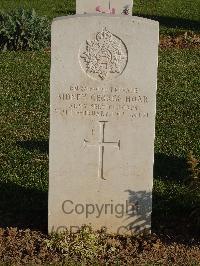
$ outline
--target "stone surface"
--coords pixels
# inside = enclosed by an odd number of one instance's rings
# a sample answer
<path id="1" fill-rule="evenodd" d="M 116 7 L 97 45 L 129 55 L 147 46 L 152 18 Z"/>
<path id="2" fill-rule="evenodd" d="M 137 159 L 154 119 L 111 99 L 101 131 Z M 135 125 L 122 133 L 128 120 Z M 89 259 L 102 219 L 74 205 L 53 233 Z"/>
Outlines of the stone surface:
<path id="1" fill-rule="evenodd" d="M 77 14 L 94 13 L 104 13 L 116 15 L 118 14 L 131 15 L 132 15 L 133 1 L 134 0 L 101 0 L 97 1 L 91 0 L 76 0 L 76 12 Z"/>
<path id="2" fill-rule="evenodd" d="M 51 96 L 50 125 L 50 165 L 49 188 L 49 232 L 62 230 L 66 228 L 73 231 L 85 224 L 91 224 L 93 228 L 98 229 L 104 226 L 111 232 L 121 234 L 140 232 L 146 229 L 150 229 L 151 222 L 153 173 L 155 120 L 158 52 L 158 22 L 135 17 L 124 16 L 97 15 L 79 15 L 60 18 L 54 20 L 52 26 Z"/>

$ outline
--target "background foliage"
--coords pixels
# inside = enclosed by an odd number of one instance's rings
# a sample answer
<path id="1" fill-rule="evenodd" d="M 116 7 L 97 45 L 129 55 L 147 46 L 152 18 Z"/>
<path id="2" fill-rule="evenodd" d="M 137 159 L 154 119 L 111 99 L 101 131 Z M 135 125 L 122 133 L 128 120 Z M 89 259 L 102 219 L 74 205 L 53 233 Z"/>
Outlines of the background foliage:
<path id="1" fill-rule="evenodd" d="M 42 48 L 46 48 L 49 44 L 50 40 L 50 30 L 49 21 L 44 17 L 39 17 L 34 10 L 26 10 L 21 8 L 7 13 L 0 12 L 0 48 L 4 50 L 38 50 Z"/>

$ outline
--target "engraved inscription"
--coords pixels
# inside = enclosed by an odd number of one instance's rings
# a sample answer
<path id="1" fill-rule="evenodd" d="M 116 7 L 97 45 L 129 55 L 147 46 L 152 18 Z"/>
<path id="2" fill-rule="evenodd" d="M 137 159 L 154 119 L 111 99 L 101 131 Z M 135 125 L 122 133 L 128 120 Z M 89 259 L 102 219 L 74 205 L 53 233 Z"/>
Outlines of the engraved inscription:
<path id="1" fill-rule="evenodd" d="M 97 33 L 94 40 L 87 40 L 85 44 L 80 48 L 79 59 L 81 67 L 84 71 L 89 77 L 94 79 L 101 80 L 111 79 L 116 77 L 120 75 L 124 70 L 126 66 L 128 58 L 128 53 L 125 45 L 120 38 L 114 35 L 109 31 L 105 27 L 102 31 Z"/>
<path id="2" fill-rule="evenodd" d="M 98 171 L 98 177 L 102 179 L 106 180 L 104 176 L 103 168 L 104 166 L 104 150 L 105 146 L 112 146 L 118 148 L 120 151 L 120 140 L 119 140 L 116 142 L 108 142 L 104 140 L 104 136 L 105 126 L 108 121 L 99 121 L 99 127 L 100 131 L 99 136 L 99 141 L 96 143 L 91 143 L 87 140 L 84 139 L 84 142 L 86 146 L 91 146 L 98 147 L 99 149 L 99 154 Z"/>
<path id="3" fill-rule="evenodd" d="M 58 95 L 59 99 L 59 104 L 58 109 L 62 115 L 74 117 L 89 118 L 89 119 L 96 118 L 100 120 L 106 120 L 110 118 L 116 119 L 121 118 L 132 120 L 141 119 L 145 119 L 149 118 L 149 104 L 150 100 L 148 96 L 143 94 L 139 88 L 98 87 L 91 87 L 85 86 L 73 85 L 66 89 L 66 92 L 61 93 Z"/>

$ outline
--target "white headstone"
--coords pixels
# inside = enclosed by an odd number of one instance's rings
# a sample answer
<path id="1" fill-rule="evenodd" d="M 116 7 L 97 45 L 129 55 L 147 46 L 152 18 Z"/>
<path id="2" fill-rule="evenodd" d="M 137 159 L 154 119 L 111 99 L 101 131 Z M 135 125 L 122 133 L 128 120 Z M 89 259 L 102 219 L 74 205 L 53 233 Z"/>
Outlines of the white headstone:
<path id="1" fill-rule="evenodd" d="M 147 19 L 128 16 L 94 15 L 96 14 L 58 18 L 53 21 L 52 30 L 51 77 L 50 146 L 49 212 L 49 232 L 54 231 L 58 232 L 63 229 L 74 230 L 85 224 L 91 224 L 94 229 L 107 228 L 108 232 L 122 234 L 139 232 L 150 228 L 151 224 L 154 146 L 158 51 L 158 23 Z"/>
<path id="2" fill-rule="evenodd" d="M 96 13 L 104 13 L 116 15 L 118 14 L 131 15 L 132 15 L 133 1 L 134 0 L 96 0 L 98 1 L 90 0 L 76 0 L 76 12 L 77 14 Z"/>

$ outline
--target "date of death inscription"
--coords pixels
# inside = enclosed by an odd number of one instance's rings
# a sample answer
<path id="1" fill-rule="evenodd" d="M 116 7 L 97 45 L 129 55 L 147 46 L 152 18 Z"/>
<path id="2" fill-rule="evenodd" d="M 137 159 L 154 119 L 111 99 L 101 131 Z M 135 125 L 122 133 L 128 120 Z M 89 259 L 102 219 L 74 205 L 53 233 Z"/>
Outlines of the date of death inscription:
<path id="1" fill-rule="evenodd" d="M 57 102 L 57 106 L 54 110 L 60 113 L 65 116 L 88 118 L 92 119 L 93 118 L 112 118 L 117 119 L 121 118 L 130 119 L 149 119 L 149 113 L 148 111 L 149 107 L 149 97 L 142 94 L 138 88 L 120 88 L 112 87 L 108 88 L 102 87 L 91 87 L 75 85 L 76 86 L 71 86 L 63 92 L 58 94 Z"/>

